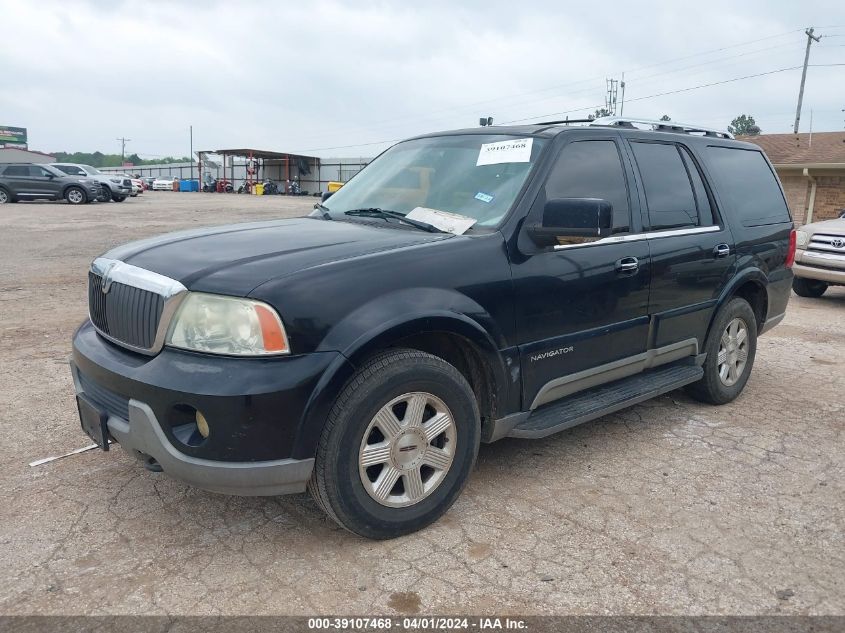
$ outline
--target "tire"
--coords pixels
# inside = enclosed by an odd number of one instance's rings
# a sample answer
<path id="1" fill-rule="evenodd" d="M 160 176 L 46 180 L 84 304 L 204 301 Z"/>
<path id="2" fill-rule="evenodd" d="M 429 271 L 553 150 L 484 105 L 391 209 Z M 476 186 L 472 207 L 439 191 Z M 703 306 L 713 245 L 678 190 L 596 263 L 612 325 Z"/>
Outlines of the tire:
<path id="1" fill-rule="evenodd" d="M 8 191 L 4 188 L 0 188 L 0 204 L 4 204 L 12 202 L 12 197 Z"/>
<path id="2" fill-rule="evenodd" d="M 469 383 L 456 368 L 438 357 L 417 350 L 395 349 L 377 355 L 353 376 L 335 401 L 321 436 L 309 488 L 315 500 L 333 520 L 351 532 L 371 539 L 389 539 L 419 530 L 434 522 L 448 510 L 463 488 L 476 460 L 480 439 L 480 418 L 477 404 Z M 370 465 L 360 463 L 362 458 L 370 459 Z"/>
<path id="3" fill-rule="evenodd" d="M 69 204 L 76 205 L 84 204 L 88 202 L 88 197 L 84 190 L 78 187 L 70 187 L 65 191 L 64 198 Z"/>
<path id="4" fill-rule="evenodd" d="M 756 355 L 757 337 L 757 323 L 756 316 L 750 305 L 745 299 L 737 297 L 732 299 L 720 309 L 715 318 L 705 344 L 706 359 L 703 366 L 704 372 L 703 378 L 687 387 L 687 391 L 693 398 L 706 403 L 718 405 L 727 403 L 739 396 L 748 381 Z"/>
<path id="5" fill-rule="evenodd" d="M 101 192 L 98 198 L 98 201 L 103 202 L 109 202 L 112 198 L 112 194 L 109 188 L 105 185 L 101 185 Z"/>
<path id="6" fill-rule="evenodd" d="M 126 196 L 122 196 L 114 195 L 113 194 L 112 199 L 115 202 L 123 202 L 126 200 Z"/>
<path id="7" fill-rule="evenodd" d="M 826 282 L 818 280 L 795 277 L 793 280 L 792 288 L 797 295 L 808 298 L 817 298 L 823 295 L 829 286 Z"/>

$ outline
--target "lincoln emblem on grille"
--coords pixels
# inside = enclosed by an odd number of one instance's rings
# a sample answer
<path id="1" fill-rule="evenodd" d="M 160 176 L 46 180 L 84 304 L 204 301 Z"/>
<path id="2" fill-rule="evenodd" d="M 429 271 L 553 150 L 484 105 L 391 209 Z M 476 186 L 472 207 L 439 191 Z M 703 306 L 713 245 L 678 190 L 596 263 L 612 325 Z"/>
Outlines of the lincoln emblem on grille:
<path id="1" fill-rule="evenodd" d="M 111 263 L 108 267 L 103 274 L 102 278 L 102 282 L 101 289 L 103 294 L 107 294 L 109 292 L 112 282 L 111 273 L 117 263 Z"/>

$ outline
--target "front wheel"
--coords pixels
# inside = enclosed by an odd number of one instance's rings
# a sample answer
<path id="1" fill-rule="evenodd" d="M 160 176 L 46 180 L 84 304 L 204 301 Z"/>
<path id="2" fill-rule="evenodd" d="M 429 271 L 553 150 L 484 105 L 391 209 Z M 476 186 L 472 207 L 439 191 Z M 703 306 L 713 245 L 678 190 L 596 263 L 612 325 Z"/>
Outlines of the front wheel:
<path id="1" fill-rule="evenodd" d="M 748 380 L 756 354 L 757 334 L 757 322 L 755 314 L 750 305 L 745 299 L 736 297 L 722 307 L 717 314 L 705 344 L 706 358 L 703 367 L 704 377 L 686 388 L 690 395 L 698 400 L 712 404 L 724 404 L 733 400 L 742 392 Z"/>
<path id="2" fill-rule="evenodd" d="M 0 204 L 4 204 L 8 203 L 12 201 L 11 197 L 9 193 L 6 189 L 0 188 Z"/>
<path id="3" fill-rule="evenodd" d="M 69 187 L 65 193 L 65 198 L 68 203 L 74 205 L 84 204 L 87 200 L 87 195 L 81 188 L 77 187 Z"/>
<path id="4" fill-rule="evenodd" d="M 802 297 L 809 298 L 817 298 L 823 295 L 829 286 L 826 282 L 818 280 L 794 277 L 792 287 L 796 294 Z"/>
<path id="5" fill-rule="evenodd" d="M 98 201 L 103 202 L 107 202 L 112 199 L 112 195 L 110 189 L 102 185 L 100 193 L 98 197 Z"/>
<path id="6" fill-rule="evenodd" d="M 475 462 L 480 440 L 480 421 L 478 407 L 472 391 L 464 376 L 454 367 L 438 357 L 414 350 L 396 349 L 378 355 L 356 373 L 338 397 L 330 413 L 320 441 L 309 489 L 317 502 L 332 519 L 351 532 L 373 539 L 393 538 L 419 530 L 437 520 L 454 502 L 461 491 Z"/>
<path id="7" fill-rule="evenodd" d="M 112 199 L 114 202 L 122 202 L 126 200 L 126 196 L 125 195 L 123 196 L 114 195 L 113 194 Z"/>

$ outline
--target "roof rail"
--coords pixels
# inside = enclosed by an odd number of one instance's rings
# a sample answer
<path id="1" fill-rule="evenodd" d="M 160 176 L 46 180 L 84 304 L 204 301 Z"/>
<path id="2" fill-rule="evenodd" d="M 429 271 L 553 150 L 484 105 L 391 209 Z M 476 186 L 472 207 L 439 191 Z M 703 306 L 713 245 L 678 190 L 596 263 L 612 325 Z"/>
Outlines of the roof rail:
<path id="1" fill-rule="evenodd" d="M 625 117 L 609 116 L 595 119 L 589 124 L 595 126 L 608 126 L 630 128 L 636 128 L 635 124 L 651 126 L 652 130 L 656 131 L 680 133 L 702 133 L 706 136 L 710 136 L 729 139 L 734 139 L 733 135 L 726 131 L 702 126 L 692 125 L 671 121 L 663 121 Z"/>

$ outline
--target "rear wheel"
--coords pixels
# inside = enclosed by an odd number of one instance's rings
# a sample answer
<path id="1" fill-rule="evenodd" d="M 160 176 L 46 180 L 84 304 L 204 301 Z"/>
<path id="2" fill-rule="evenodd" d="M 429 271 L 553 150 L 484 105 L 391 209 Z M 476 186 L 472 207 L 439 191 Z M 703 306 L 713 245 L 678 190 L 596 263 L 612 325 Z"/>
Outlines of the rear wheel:
<path id="1" fill-rule="evenodd" d="M 815 298 L 822 296 L 828 287 L 828 284 L 824 281 L 795 277 L 792 286 L 796 294 L 802 297 Z"/>
<path id="2" fill-rule="evenodd" d="M 2 188 L 0 188 L 0 204 L 3 204 L 11 202 L 11 197 L 9 193 L 6 189 Z"/>
<path id="3" fill-rule="evenodd" d="M 341 526 L 359 535 L 376 539 L 392 538 L 418 530 L 437 520 L 453 503 L 462 489 L 475 461 L 480 439 L 479 413 L 471 387 L 457 369 L 440 358 L 419 351 L 396 349 L 379 355 L 357 372 L 338 397 L 329 416 L 319 444 L 315 466 L 309 488 L 317 503 Z"/>
<path id="4" fill-rule="evenodd" d="M 84 204 L 87 200 L 87 195 L 81 188 L 77 187 L 71 187 L 66 190 L 64 197 L 69 204 L 75 205 Z"/>
<path id="5" fill-rule="evenodd" d="M 720 309 L 715 319 L 705 345 L 706 358 L 703 366 L 704 372 L 703 378 L 687 387 L 687 391 L 696 399 L 712 404 L 724 404 L 733 400 L 742 392 L 749 378 L 756 353 L 757 331 L 757 323 L 755 314 L 748 302 L 741 298 L 734 298 Z"/>
<path id="6" fill-rule="evenodd" d="M 126 196 L 123 196 L 113 195 L 112 198 L 113 201 L 118 202 L 122 202 L 126 200 Z"/>

